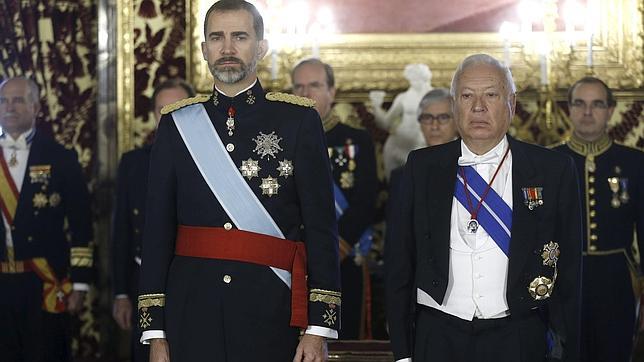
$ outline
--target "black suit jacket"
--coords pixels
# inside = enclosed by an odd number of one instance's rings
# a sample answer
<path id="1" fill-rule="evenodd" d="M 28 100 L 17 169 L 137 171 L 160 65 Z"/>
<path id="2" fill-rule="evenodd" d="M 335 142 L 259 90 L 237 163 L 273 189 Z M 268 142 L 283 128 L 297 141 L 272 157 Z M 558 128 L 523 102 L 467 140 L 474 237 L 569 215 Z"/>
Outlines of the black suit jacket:
<path id="1" fill-rule="evenodd" d="M 112 275 L 113 291 L 114 295 L 127 294 L 135 300 L 138 293 L 138 266 L 134 258 L 141 258 L 142 239 L 145 217 L 145 207 L 151 146 L 145 147 L 127 152 L 122 156 L 118 171 L 115 208 L 114 208 L 112 240 Z"/>
<path id="2" fill-rule="evenodd" d="M 12 230 L 12 236 L 15 252 L 15 260 L 23 260 L 39 257 L 45 257 L 59 279 L 70 276 L 72 282 L 90 283 L 93 260 L 88 246 L 92 239 L 92 227 L 89 195 L 82 171 L 75 152 L 65 148 L 49 136 L 37 131 L 30 147 L 25 177 L 22 184 Z M 0 222 L 0 260 L 6 260 L 6 244 L 4 223 Z M 32 176 L 31 167 L 49 167 L 48 177 L 44 178 Z M 65 219 L 68 223 L 67 231 L 65 227 Z"/>
<path id="3" fill-rule="evenodd" d="M 513 218 L 512 222 L 506 299 L 512 316 L 526 315 L 536 308 L 543 310 L 548 319 L 549 327 L 564 340 L 564 361 L 578 360 L 578 348 L 581 253 L 580 203 L 574 165 L 570 158 L 538 146 L 530 145 L 508 137 L 512 156 Z M 451 208 L 460 152 L 460 139 L 443 145 L 414 151 L 409 156 L 402 182 L 400 203 L 394 207 L 400 216 L 392 227 L 394 237 L 386 244 L 386 283 L 387 313 L 392 344 L 396 359 L 412 356 L 414 337 L 414 309 L 416 301 L 416 289 L 421 288 L 439 303 L 443 303 L 448 283 Z M 558 263 L 558 274 L 552 295 L 545 300 L 537 301 L 529 294 L 528 285 L 537 276 L 553 277 L 554 268 L 543 265 L 542 253 L 543 245 L 553 240 L 559 244 L 561 253 Z M 523 187 L 543 187 L 543 205 L 530 210 L 524 204 Z"/>

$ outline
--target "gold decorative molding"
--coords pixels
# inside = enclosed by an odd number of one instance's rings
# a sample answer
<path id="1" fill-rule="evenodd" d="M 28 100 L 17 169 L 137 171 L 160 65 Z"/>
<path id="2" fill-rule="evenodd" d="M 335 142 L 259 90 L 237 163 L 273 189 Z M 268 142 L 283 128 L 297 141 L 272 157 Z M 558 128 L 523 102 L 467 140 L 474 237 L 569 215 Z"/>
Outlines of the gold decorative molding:
<path id="1" fill-rule="evenodd" d="M 133 77 L 135 61 L 133 51 L 134 42 L 133 35 L 134 9 L 133 4 L 133 0 L 121 0 L 116 2 L 117 14 L 117 89 L 117 102 L 118 136 L 117 149 L 119 156 L 124 152 L 129 150 L 134 146 L 133 141 L 132 132 L 134 116 L 134 81 Z"/>
<path id="2" fill-rule="evenodd" d="M 432 85 L 443 87 L 449 86 L 453 72 L 459 61 L 469 54 L 484 52 L 503 59 L 503 41 L 498 33 L 425 33 L 418 34 L 337 34 L 320 46 L 320 58 L 334 67 L 339 92 L 338 101 L 365 101 L 369 90 L 380 89 L 388 91 L 388 95 L 407 88 L 408 84 L 402 74 L 405 64 L 423 62 L 429 65 L 433 74 Z M 593 41 L 593 72 L 615 89 L 641 89 L 644 80 L 643 31 L 642 20 L 643 0 L 599 1 L 599 30 Z M 587 46 L 581 39 L 572 51 L 566 44 L 564 33 L 553 33 L 551 40 L 553 47 L 550 57 L 551 69 L 551 87 L 558 89 L 566 88 L 576 80 L 587 74 L 586 57 Z M 203 9 L 205 0 L 187 0 L 188 52 L 188 78 L 196 87 L 199 92 L 210 92 L 212 88 L 212 79 L 201 53 L 200 46 L 203 30 L 198 9 Z M 510 52 L 513 75 L 520 90 L 539 88 L 539 62 L 536 46 L 539 34 L 533 32 L 527 40 L 511 43 Z M 259 65 L 259 76 L 266 88 L 274 90 L 285 90 L 290 88 L 289 72 L 298 60 L 310 55 L 310 49 L 280 51 L 278 60 L 279 68 L 277 79 L 271 81 L 269 57 L 264 59 Z"/>

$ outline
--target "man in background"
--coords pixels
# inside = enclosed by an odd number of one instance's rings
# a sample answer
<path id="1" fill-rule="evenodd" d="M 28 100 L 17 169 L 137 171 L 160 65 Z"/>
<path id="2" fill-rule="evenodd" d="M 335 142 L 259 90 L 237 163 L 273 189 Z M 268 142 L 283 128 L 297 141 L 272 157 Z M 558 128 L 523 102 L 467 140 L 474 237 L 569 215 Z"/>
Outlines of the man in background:
<path id="1" fill-rule="evenodd" d="M 93 256 L 91 247 L 92 229 L 90 203 L 87 186 L 75 152 L 67 149 L 36 128 L 36 119 L 40 109 L 39 89 L 35 82 L 25 77 L 14 77 L 0 83 L 0 125 L 2 132 L 0 139 L 0 201 L 2 212 L 0 255 L 0 319 L 0 359 L 8 361 L 71 361 L 70 315 L 80 311 L 92 276 Z"/>
<path id="2" fill-rule="evenodd" d="M 582 203 L 583 251 L 581 361 L 610 361 L 620 362 L 630 361 L 633 348 L 633 338 L 637 331 L 637 308 L 642 296 L 642 290 L 637 276 L 641 274 L 633 254 L 634 231 L 637 231 L 637 246 L 641 254 L 644 250 L 644 152 L 617 144 L 612 141 L 607 133 L 607 126 L 617 104 L 611 89 L 601 80 L 593 77 L 585 77 L 574 83 L 567 94 L 573 131 L 571 138 L 553 149 L 571 156 L 575 161 Z"/>
<path id="3" fill-rule="evenodd" d="M 334 182 L 334 193 L 338 223 L 344 316 L 339 334 L 339 339 L 359 339 L 370 338 L 370 316 L 366 307 L 371 297 L 369 293 L 369 271 L 367 267 L 367 258 L 371 242 L 371 226 L 375 212 L 377 185 L 376 163 L 373 143 L 367 131 L 341 123 L 339 118 L 332 108 L 336 93 L 334 73 L 331 66 L 315 58 L 300 61 L 293 69 L 291 73 L 294 94 L 312 99 L 323 123 Z"/>
<path id="4" fill-rule="evenodd" d="M 131 357 L 133 361 L 148 361 L 148 346 L 138 342 L 140 335 L 136 321 L 137 315 L 133 311 L 133 303 L 138 295 L 139 270 L 141 263 L 142 233 L 144 228 L 145 212 L 151 145 L 146 145 L 140 148 L 124 153 L 120 161 L 117 178 L 112 234 L 112 274 L 114 301 L 112 314 L 119 327 L 123 330 L 132 330 Z M 183 80 L 179 79 L 168 79 L 155 88 L 152 98 L 152 108 L 154 112 L 155 122 L 157 127 L 161 117 L 161 109 L 165 106 L 186 98 L 195 96 L 195 92 L 192 86 Z"/>

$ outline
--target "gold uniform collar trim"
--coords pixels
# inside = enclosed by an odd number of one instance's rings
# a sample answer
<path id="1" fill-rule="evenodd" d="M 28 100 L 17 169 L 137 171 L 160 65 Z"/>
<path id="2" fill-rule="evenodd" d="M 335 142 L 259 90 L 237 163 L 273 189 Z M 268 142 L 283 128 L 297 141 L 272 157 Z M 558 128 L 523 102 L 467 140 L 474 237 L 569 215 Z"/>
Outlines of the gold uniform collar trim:
<path id="1" fill-rule="evenodd" d="M 596 156 L 601 154 L 608 150 L 612 144 L 612 140 L 605 134 L 599 139 L 593 142 L 589 142 L 585 141 L 573 134 L 567 144 L 568 147 L 575 152 L 583 156 Z"/>
<path id="2" fill-rule="evenodd" d="M 333 129 L 336 125 L 340 123 L 340 117 L 332 110 L 331 110 L 325 119 L 322 121 L 324 130 L 326 132 L 328 132 Z"/>

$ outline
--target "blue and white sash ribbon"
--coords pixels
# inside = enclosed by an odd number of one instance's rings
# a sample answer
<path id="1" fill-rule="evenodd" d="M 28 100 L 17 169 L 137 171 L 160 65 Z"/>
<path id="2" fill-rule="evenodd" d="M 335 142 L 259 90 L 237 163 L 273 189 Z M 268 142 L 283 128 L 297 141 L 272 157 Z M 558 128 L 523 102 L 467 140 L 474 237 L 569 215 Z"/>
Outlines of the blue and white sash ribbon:
<path id="1" fill-rule="evenodd" d="M 173 112 L 172 116 L 176 126 L 200 173 L 223 208 L 232 221 L 240 230 L 264 234 L 283 239 L 285 238 L 282 232 L 242 176 L 226 150 L 207 113 L 202 104 L 193 104 Z M 291 273 L 282 269 L 270 267 L 277 276 L 290 288 L 291 284 Z"/>
<path id="2" fill-rule="evenodd" d="M 509 257 L 509 251 L 511 234 L 510 232 L 512 224 L 512 209 L 498 194 L 494 189 L 490 188 L 477 214 L 477 219 L 480 224 L 495 242 L 502 251 Z M 455 196 L 465 209 L 471 212 L 470 208 L 475 207 L 484 193 L 488 185 L 486 181 L 478 174 L 474 168 L 470 166 L 462 167 L 467 181 L 469 197 L 472 205 L 469 205 L 465 191 L 463 179 L 461 174 L 457 172 L 457 179 L 455 189 Z"/>
<path id="3" fill-rule="evenodd" d="M 374 231 L 372 227 L 368 226 L 361 235 L 359 239 L 357 248 L 353 246 L 350 256 L 355 256 L 356 252 L 358 252 L 362 255 L 366 255 L 369 251 L 373 242 L 373 235 Z M 333 185 L 334 196 L 335 202 L 336 220 L 339 220 L 342 215 L 343 215 L 345 210 L 349 207 L 348 201 L 340 188 L 334 180 Z"/>

